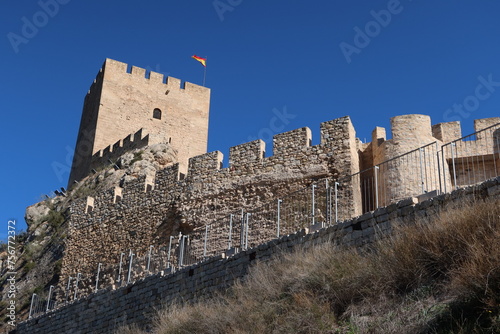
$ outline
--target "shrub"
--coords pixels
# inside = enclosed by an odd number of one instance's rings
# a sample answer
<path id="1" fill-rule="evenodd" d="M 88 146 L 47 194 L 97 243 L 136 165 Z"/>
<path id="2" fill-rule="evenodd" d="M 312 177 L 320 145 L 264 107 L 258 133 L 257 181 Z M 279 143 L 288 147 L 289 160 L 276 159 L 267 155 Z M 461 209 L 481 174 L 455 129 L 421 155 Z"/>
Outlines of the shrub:
<path id="1" fill-rule="evenodd" d="M 141 151 L 134 152 L 134 156 L 130 163 L 130 165 L 133 165 L 135 162 L 143 160 L 142 155 L 144 152 L 143 150 L 139 150 Z"/>

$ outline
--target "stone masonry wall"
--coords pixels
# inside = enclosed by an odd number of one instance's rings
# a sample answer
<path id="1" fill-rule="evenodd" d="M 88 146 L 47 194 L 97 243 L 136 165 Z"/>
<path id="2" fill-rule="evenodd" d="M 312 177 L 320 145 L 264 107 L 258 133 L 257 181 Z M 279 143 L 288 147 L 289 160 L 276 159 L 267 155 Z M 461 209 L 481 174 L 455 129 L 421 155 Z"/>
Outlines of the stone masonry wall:
<path id="1" fill-rule="evenodd" d="M 98 263 L 117 263 L 120 252 L 128 252 L 130 248 L 138 255 L 146 254 L 150 245 L 161 247 L 168 244 L 169 236 L 188 234 L 194 229 L 238 211 L 257 207 L 310 185 L 314 180 L 325 177 L 338 178 L 355 173 L 359 165 L 357 160 L 355 132 L 348 116 L 321 123 L 321 143 L 315 146 L 310 145 L 311 131 L 305 128 L 277 135 L 274 139 L 275 155 L 264 158 L 265 144 L 259 140 L 230 148 L 229 168 L 221 168 L 223 153 L 216 151 L 192 158 L 189 162 L 189 169 L 185 178 L 181 180 L 179 164 L 158 171 L 152 184 L 143 177 L 122 187 L 118 200 L 114 189 L 98 193 L 88 200 L 84 198 L 75 201 L 70 208 L 70 228 L 62 268 L 61 283 L 78 272 L 92 272 Z M 351 217 L 361 213 L 361 208 L 354 204 L 359 202 L 359 188 L 351 182 L 339 185 L 344 188 L 345 216 Z M 268 239 L 252 240 L 253 245 L 260 243 Z"/>
<path id="2" fill-rule="evenodd" d="M 433 216 L 449 203 L 461 200 L 496 198 L 500 197 L 500 177 L 473 187 L 462 189 L 418 203 L 416 199 L 410 198 L 330 227 L 322 229 L 315 233 L 307 234 L 305 230 L 276 239 L 228 258 L 217 256 L 169 275 L 156 274 L 116 290 L 103 290 L 39 317 L 19 324 L 16 334 L 66 333 L 70 334 L 99 333 L 110 333 L 123 325 L 137 325 L 143 329 L 151 325 L 157 309 L 176 301 L 187 303 L 211 296 L 214 292 L 223 291 L 245 276 L 252 265 L 259 261 L 265 261 L 275 255 L 295 249 L 299 246 L 306 249 L 316 244 L 331 243 L 346 247 L 361 247 L 369 244 L 379 238 L 390 234 L 394 226 L 414 222 L 422 217 Z"/>

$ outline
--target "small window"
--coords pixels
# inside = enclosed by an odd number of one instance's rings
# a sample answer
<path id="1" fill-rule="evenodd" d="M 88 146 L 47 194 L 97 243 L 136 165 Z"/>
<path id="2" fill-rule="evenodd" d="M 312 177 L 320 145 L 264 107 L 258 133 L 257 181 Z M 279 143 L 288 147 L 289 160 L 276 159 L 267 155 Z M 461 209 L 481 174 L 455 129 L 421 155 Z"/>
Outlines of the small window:
<path id="1" fill-rule="evenodd" d="M 153 117 L 154 119 L 158 119 L 161 120 L 162 112 L 160 109 L 156 108 L 155 108 L 153 112 Z"/>

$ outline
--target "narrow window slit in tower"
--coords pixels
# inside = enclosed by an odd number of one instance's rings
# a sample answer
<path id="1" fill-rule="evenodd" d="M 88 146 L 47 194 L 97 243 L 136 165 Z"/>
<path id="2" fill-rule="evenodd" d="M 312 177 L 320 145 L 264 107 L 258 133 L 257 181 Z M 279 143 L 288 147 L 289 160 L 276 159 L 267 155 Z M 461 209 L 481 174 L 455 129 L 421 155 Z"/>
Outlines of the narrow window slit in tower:
<path id="1" fill-rule="evenodd" d="M 162 113 L 160 109 L 156 108 L 153 111 L 153 117 L 154 119 L 158 119 L 161 120 L 161 115 Z"/>

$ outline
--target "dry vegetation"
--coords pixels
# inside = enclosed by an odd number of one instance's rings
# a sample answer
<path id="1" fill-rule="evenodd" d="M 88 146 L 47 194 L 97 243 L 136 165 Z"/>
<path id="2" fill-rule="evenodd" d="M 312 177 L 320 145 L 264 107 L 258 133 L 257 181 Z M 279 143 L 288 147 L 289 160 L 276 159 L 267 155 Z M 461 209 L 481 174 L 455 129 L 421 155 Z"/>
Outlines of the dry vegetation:
<path id="1" fill-rule="evenodd" d="M 436 220 L 398 229 L 395 238 L 378 243 L 371 252 L 362 255 L 328 246 L 321 246 L 307 252 L 297 252 L 254 267 L 246 282 L 237 285 L 224 296 L 190 306 L 172 306 L 160 313 L 153 333 L 406 333 L 500 333 L 500 200 L 462 205 L 442 213 Z M 137 334 L 142 332 L 136 329 L 122 328 L 119 333 Z"/>

